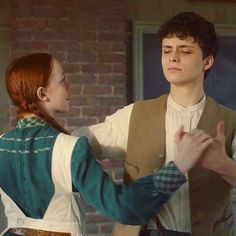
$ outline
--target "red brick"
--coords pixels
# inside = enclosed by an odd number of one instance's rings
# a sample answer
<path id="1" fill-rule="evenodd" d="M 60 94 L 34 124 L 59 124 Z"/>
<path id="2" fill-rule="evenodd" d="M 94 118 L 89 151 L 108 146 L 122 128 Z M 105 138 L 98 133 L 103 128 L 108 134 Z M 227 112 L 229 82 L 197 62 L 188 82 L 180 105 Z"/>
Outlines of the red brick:
<path id="1" fill-rule="evenodd" d="M 73 31 L 68 31 L 66 34 L 65 38 L 68 39 L 72 39 L 82 41 L 95 41 L 97 36 L 96 33 L 97 32 L 82 32 L 78 30 L 71 30 Z"/>
<path id="2" fill-rule="evenodd" d="M 54 50 L 69 51 L 79 51 L 81 47 L 80 44 L 77 40 L 67 40 L 65 41 L 56 41 L 51 44 L 50 45 L 50 50 Z"/>
<path id="3" fill-rule="evenodd" d="M 66 73 L 76 73 L 80 72 L 80 65 L 77 63 L 62 63 L 64 70 Z"/>
<path id="4" fill-rule="evenodd" d="M 89 234 L 93 234 L 98 235 L 99 233 L 99 228 L 97 224 L 87 223 L 86 226 L 86 233 Z"/>
<path id="5" fill-rule="evenodd" d="M 68 1 L 62 0 L 47 0 L 49 1 L 49 5 L 60 7 L 72 7 L 70 6 L 78 7 L 80 2 L 79 0 L 66 0 Z M 41 0 L 38 2 L 43 1 Z"/>
<path id="6" fill-rule="evenodd" d="M 124 11 L 114 10 L 101 10 L 99 13 L 99 19 L 103 20 L 114 21 L 112 22 L 117 21 L 125 20 L 126 18 L 125 12 Z"/>
<path id="7" fill-rule="evenodd" d="M 85 72 L 100 73 L 107 73 L 111 72 L 111 66 L 102 64 L 85 64 L 87 65 L 82 65 L 82 71 Z"/>
<path id="8" fill-rule="evenodd" d="M 121 21 L 119 22 L 112 22 L 112 30 L 117 32 L 118 31 L 125 32 L 127 29 L 127 25 L 125 21 Z"/>
<path id="9" fill-rule="evenodd" d="M 82 94 L 85 95 L 107 95 L 111 94 L 111 87 L 109 86 L 90 86 L 86 85 L 82 90 Z"/>
<path id="10" fill-rule="evenodd" d="M 127 72 L 127 65 L 125 64 L 115 64 L 113 65 L 112 66 L 112 71 L 113 73 L 117 73 L 126 74 Z"/>
<path id="11" fill-rule="evenodd" d="M 126 79 L 126 76 L 122 75 L 115 75 L 111 74 L 113 75 L 100 75 L 99 78 L 98 83 L 101 84 L 107 84 L 114 85 L 121 84 L 125 83 Z"/>
<path id="12" fill-rule="evenodd" d="M 23 56 L 29 52 L 25 51 L 14 51 L 11 55 L 11 60 L 12 60 L 19 57 Z"/>
<path id="13" fill-rule="evenodd" d="M 77 107 L 71 107 L 70 110 L 67 115 L 69 117 L 76 117 L 77 115 L 77 117 L 81 115 L 81 109 Z"/>
<path id="14" fill-rule="evenodd" d="M 104 0 L 100 1 L 96 0 L 81 0 L 81 7 L 84 9 L 110 9 L 112 7 L 113 1 L 114 0 Z"/>
<path id="15" fill-rule="evenodd" d="M 113 10 L 117 10 L 124 11 L 125 7 L 125 1 L 113 1 L 112 8 Z"/>
<path id="16" fill-rule="evenodd" d="M 33 8 L 31 7 L 17 7 L 12 9 L 11 10 L 11 17 L 29 17 L 33 15 Z"/>
<path id="17" fill-rule="evenodd" d="M 83 50 L 89 50 L 93 52 L 108 52 L 112 51 L 113 43 L 109 42 L 83 42 L 82 46 Z"/>
<path id="18" fill-rule="evenodd" d="M 92 20 L 88 20 L 86 21 L 82 21 L 81 23 L 80 30 L 89 31 L 108 31 L 112 29 L 112 23 L 110 22 L 105 21 L 101 21 L 95 20 L 97 21 Z"/>
<path id="19" fill-rule="evenodd" d="M 67 61 L 70 62 L 79 62 L 77 61 L 84 62 L 96 62 L 96 55 L 93 53 L 87 53 L 73 52 L 69 52 L 67 56 Z"/>
<path id="20" fill-rule="evenodd" d="M 117 52 L 126 52 L 126 47 L 128 46 L 124 43 L 126 42 L 114 42 L 112 45 L 112 51 Z"/>
<path id="21" fill-rule="evenodd" d="M 116 53 L 105 53 L 107 54 L 103 54 L 99 55 L 98 60 L 101 63 L 110 63 L 119 62 L 117 63 L 125 62 L 126 58 L 125 58 L 124 54 L 118 53 L 120 54 Z"/>
<path id="22" fill-rule="evenodd" d="M 78 13 L 78 11 L 76 17 L 78 19 L 84 19 L 82 20 L 87 19 L 94 20 L 98 19 L 99 15 L 99 13 L 97 9 L 86 9 L 82 11 Z"/>
<path id="23" fill-rule="evenodd" d="M 66 53 L 61 51 L 53 50 L 49 50 L 50 55 L 51 54 L 62 63 L 65 62 L 66 57 Z"/>
<path id="24" fill-rule="evenodd" d="M 111 220 L 106 218 L 105 216 L 99 214 L 99 213 L 96 213 L 92 214 L 87 214 L 86 218 L 88 222 L 94 223 L 98 222 L 111 221 Z"/>
<path id="25" fill-rule="evenodd" d="M 69 28 L 73 27 L 73 22 L 69 21 L 71 20 L 65 19 L 53 19 L 49 18 L 48 23 L 48 27 L 51 29 L 58 30 L 60 30 L 71 29 Z"/>
<path id="26" fill-rule="evenodd" d="M 111 235 L 114 225 L 114 223 L 107 223 L 105 224 L 101 224 L 100 227 L 100 232 L 104 234 L 105 233 L 110 233 Z"/>
<path id="27" fill-rule="evenodd" d="M 126 34 L 127 33 L 114 33 L 110 32 L 112 33 L 108 32 L 110 33 L 99 33 L 98 38 L 99 40 L 104 41 L 125 41 L 127 37 Z"/>
<path id="28" fill-rule="evenodd" d="M 87 117 L 85 118 L 68 118 L 67 121 L 67 125 L 70 126 L 74 126 L 78 127 L 90 125 L 95 124 L 97 122 L 96 118 Z"/>
<path id="29" fill-rule="evenodd" d="M 11 34 L 11 39 L 14 41 L 18 40 L 20 41 L 25 40 L 29 41 L 27 40 L 32 40 L 34 36 L 34 31 L 32 30 L 19 30 L 15 31 L 12 31 Z"/>
<path id="30" fill-rule="evenodd" d="M 58 40 L 65 39 L 65 33 L 64 31 L 52 30 L 47 30 L 43 31 L 39 31 L 35 32 L 35 38 L 38 40 L 48 40 L 53 41 Z"/>
<path id="31" fill-rule="evenodd" d="M 31 50 L 35 51 L 48 50 L 48 44 L 49 46 L 48 42 L 40 42 L 34 41 L 30 42 L 18 41 L 20 42 L 16 42 L 12 44 L 12 49 L 15 50 L 28 50 L 33 51 Z"/>
<path id="32" fill-rule="evenodd" d="M 12 0 L 11 2 L 13 9 L 16 8 L 27 7 L 25 6 L 29 7 L 33 6 L 34 3 L 33 0 L 22 0 L 20 1 L 16 0 Z"/>
<path id="33" fill-rule="evenodd" d="M 82 115 L 85 116 L 95 116 L 108 115 L 110 111 L 109 107 L 83 107 L 82 110 Z"/>
<path id="34" fill-rule="evenodd" d="M 90 96 L 79 95 L 71 97 L 70 101 L 70 105 L 73 106 L 78 106 L 89 105 L 94 106 L 94 105 L 98 106 L 100 105 L 99 102 L 98 98 L 95 96 Z"/>
<path id="35" fill-rule="evenodd" d="M 56 18 L 61 18 L 65 16 L 65 9 L 63 8 L 41 7 L 35 7 L 33 10 L 33 14 L 35 17 Z"/>
<path id="36" fill-rule="evenodd" d="M 113 94 L 116 95 L 126 95 L 127 91 L 127 89 L 125 85 L 125 82 L 123 85 L 119 86 L 113 86 Z"/>
<path id="37" fill-rule="evenodd" d="M 102 32 L 102 31 L 106 32 L 107 31 L 112 31 L 112 22 L 110 21 L 99 20 L 98 22 L 99 22 L 97 30 L 98 31 Z"/>
<path id="38" fill-rule="evenodd" d="M 68 75 L 67 77 L 70 83 L 73 84 L 80 84 L 78 85 L 87 84 L 96 84 L 97 82 L 97 76 L 94 75 L 90 73 L 86 74 L 72 75 Z"/>
<path id="39" fill-rule="evenodd" d="M 82 89 L 79 83 L 78 87 L 77 85 L 75 86 L 76 85 L 72 85 L 70 88 L 70 93 L 71 95 L 76 94 L 81 94 Z"/>
<path id="40" fill-rule="evenodd" d="M 21 18 L 17 18 L 15 21 L 15 27 L 18 28 L 23 28 L 24 30 L 27 29 L 45 29 L 47 26 L 47 20 L 45 19 L 33 19 Z"/>
<path id="41" fill-rule="evenodd" d="M 109 106 L 124 105 L 126 104 L 126 98 L 124 97 L 100 97 L 99 99 L 98 97 L 100 105 L 105 106 Z"/>

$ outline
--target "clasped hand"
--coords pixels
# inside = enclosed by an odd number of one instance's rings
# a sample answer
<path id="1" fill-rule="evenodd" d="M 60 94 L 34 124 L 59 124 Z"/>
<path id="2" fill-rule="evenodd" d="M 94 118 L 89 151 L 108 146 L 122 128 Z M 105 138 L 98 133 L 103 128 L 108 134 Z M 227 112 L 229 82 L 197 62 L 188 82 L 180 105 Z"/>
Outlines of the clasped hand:
<path id="1" fill-rule="evenodd" d="M 189 132 L 184 132 L 183 126 L 181 126 L 175 135 L 175 142 L 177 146 L 177 155 L 175 161 L 175 163 L 181 172 L 185 173 L 189 171 L 196 163 L 203 168 L 208 169 L 214 170 L 220 164 L 223 159 L 227 157 L 225 150 L 224 122 L 219 122 L 216 128 L 217 132 L 216 137 L 213 139 L 210 135 L 199 129 L 195 129 Z"/>

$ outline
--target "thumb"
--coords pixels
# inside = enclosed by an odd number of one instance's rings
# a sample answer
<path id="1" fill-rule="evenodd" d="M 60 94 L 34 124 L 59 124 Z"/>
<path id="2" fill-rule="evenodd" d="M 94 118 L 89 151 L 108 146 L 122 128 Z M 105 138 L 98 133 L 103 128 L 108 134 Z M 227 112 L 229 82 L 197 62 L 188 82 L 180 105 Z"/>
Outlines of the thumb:
<path id="1" fill-rule="evenodd" d="M 224 132 L 224 122 L 222 121 L 218 123 L 216 129 L 217 133 L 215 139 L 221 141 L 219 140 L 224 140 L 225 137 Z"/>
<path id="2" fill-rule="evenodd" d="M 180 142 L 180 141 L 185 133 L 184 131 L 184 127 L 182 124 L 176 132 L 175 135 L 175 141 L 176 143 Z"/>

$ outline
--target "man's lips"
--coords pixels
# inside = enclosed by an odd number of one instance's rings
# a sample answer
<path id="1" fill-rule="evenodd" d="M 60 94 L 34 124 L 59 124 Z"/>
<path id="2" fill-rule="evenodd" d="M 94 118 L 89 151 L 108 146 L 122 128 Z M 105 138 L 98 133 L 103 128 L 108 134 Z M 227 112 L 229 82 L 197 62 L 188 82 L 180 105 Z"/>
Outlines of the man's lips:
<path id="1" fill-rule="evenodd" d="M 166 70 L 171 71 L 181 71 L 182 69 L 174 67 L 170 67 Z"/>

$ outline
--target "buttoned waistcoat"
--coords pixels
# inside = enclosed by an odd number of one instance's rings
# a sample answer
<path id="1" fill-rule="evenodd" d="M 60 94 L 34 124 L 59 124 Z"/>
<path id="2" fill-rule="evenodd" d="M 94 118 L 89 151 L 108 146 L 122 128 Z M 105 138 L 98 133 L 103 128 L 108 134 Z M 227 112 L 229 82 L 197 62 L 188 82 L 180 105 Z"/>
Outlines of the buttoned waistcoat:
<path id="1" fill-rule="evenodd" d="M 146 175 L 153 173 L 154 169 L 159 170 L 165 162 L 165 145 L 166 141 L 165 130 L 165 118 L 167 102 L 167 95 L 164 95 L 159 98 L 150 100 L 136 102 L 131 113 L 125 168 L 124 182 L 127 184 L 131 181 Z M 231 187 L 225 180 L 215 173 L 196 166 L 188 172 L 189 180 L 190 213 L 191 221 L 192 236 L 233 236 L 233 218 L 231 206 Z M 198 123 L 197 128 L 202 129 L 213 137 L 216 135 L 216 126 L 219 121 L 224 121 L 225 125 L 226 149 L 228 156 L 232 156 L 231 150 L 231 146 L 236 130 L 236 117 L 234 111 L 217 103 L 211 98 L 207 97 L 205 107 Z M 136 226 L 116 224 L 113 230 L 112 236 L 138 236 L 142 226 Z"/>

